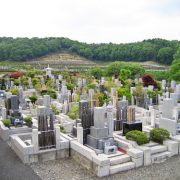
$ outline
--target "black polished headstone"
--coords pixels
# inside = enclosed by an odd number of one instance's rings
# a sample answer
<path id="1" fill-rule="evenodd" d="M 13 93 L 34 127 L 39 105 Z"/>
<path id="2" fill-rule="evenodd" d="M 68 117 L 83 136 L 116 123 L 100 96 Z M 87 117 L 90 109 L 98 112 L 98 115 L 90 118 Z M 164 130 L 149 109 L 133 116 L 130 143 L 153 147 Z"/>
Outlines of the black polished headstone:
<path id="1" fill-rule="evenodd" d="M 134 123 L 123 122 L 123 135 L 127 135 L 125 134 L 129 132 L 129 131 L 136 130 L 142 131 L 142 122 L 132 122 Z"/>

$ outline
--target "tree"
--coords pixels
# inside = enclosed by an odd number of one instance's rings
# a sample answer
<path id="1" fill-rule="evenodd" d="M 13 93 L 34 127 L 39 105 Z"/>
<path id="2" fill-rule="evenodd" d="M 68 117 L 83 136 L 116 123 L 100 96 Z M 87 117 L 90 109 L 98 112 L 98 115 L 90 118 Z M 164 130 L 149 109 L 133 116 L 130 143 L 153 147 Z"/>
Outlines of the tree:
<path id="1" fill-rule="evenodd" d="M 128 69 L 121 69 L 120 72 L 120 79 L 124 81 L 128 79 L 129 77 L 130 79 L 131 71 Z"/>
<path id="2" fill-rule="evenodd" d="M 174 60 L 179 59 L 180 59 L 180 47 L 179 47 L 174 55 Z"/>
<path id="3" fill-rule="evenodd" d="M 35 71 L 29 71 L 27 74 L 28 77 L 34 78 L 34 77 L 36 73 Z"/>
<path id="4" fill-rule="evenodd" d="M 68 90 L 72 90 L 75 86 L 75 85 L 71 83 L 67 83 L 66 85 Z"/>
<path id="5" fill-rule="evenodd" d="M 170 76 L 170 79 L 176 80 L 176 81 L 180 82 L 180 59 L 176 59 L 178 60 L 174 60 L 170 68 L 170 74 L 169 72 Z"/>
<path id="6" fill-rule="evenodd" d="M 108 77 L 109 76 L 114 76 L 112 75 L 118 76 L 122 67 L 123 67 L 123 62 L 120 62 L 116 61 L 112 63 L 108 66 L 107 67 L 105 71 Z"/>
<path id="7" fill-rule="evenodd" d="M 171 47 L 165 47 L 161 48 L 158 52 L 158 56 L 157 54 L 158 63 L 159 62 L 163 64 L 170 64 L 172 62 L 173 58 L 174 51 L 173 50 Z"/>
<path id="8" fill-rule="evenodd" d="M 16 79 L 17 79 L 22 76 L 23 76 L 23 73 L 21 72 L 14 72 L 10 74 L 10 77 Z"/>
<path id="9" fill-rule="evenodd" d="M 119 97 L 127 96 L 126 97 L 129 102 L 131 102 L 131 98 L 132 96 L 129 89 L 127 88 L 121 88 L 123 87 L 117 89 L 118 98 Z"/>
<path id="10" fill-rule="evenodd" d="M 96 79 L 100 79 L 102 76 L 103 72 L 101 68 L 99 67 L 95 67 L 91 69 L 90 74 L 96 78 Z"/>
<path id="11" fill-rule="evenodd" d="M 151 75 L 145 75 L 142 77 L 143 85 L 146 87 L 150 86 L 148 85 L 153 85 L 155 89 L 156 87 L 157 89 L 157 84 L 155 80 L 153 79 Z"/>
<path id="12" fill-rule="evenodd" d="M 40 83 L 40 79 L 38 78 L 33 78 L 32 81 L 33 86 L 34 86 L 39 83 Z"/>
<path id="13" fill-rule="evenodd" d="M 23 86 L 27 87 L 29 85 L 28 80 L 24 79 L 22 82 Z"/>
<path id="14" fill-rule="evenodd" d="M 170 78 L 171 79 L 175 80 L 179 82 L 180 82 L 180 46 L 174 56 L 174 62 L 173 60 L 172 64 L 170 68 L 170 72 L 169 70 L 170 74 L 169 72 Z"/>

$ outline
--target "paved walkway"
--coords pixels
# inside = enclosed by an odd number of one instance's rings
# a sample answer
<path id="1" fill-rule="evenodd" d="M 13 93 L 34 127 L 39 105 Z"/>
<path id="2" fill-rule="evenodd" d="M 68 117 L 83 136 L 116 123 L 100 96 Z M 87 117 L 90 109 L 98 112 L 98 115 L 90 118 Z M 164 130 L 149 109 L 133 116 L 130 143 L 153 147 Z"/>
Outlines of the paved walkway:
<path id="1" fill-rule="evenodd" d="M 0 139 L 0 180 L 40 180 L 40 179 L 34 172 L 31 168 L 32 167 L 23 164 L 16 155 L 7 144 Z"/>

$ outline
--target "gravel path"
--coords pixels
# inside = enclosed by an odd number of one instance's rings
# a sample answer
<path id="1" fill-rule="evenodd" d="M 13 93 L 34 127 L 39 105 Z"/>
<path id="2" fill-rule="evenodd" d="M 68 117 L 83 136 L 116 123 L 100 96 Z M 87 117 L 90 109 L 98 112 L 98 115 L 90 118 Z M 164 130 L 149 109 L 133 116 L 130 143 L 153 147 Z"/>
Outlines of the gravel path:
<path id="1" fill-rule="evenodd" d="M 34 171 L 44 180 L 100 180 L 98 179 L 105 180 L 180 180 L 180 156 L 175 156 L 166 161 L 166 162 L 158 164 L 154 164 L 150 166 L 146 167 L 144 167 L 113 175 L 108 177 L 102 178 L 98 178 L 80 165 L 70 158 L 69 159 L 65 159 L 53 161 L 46 162 L 44 163 L 32 164 L 31 166 Z"/>

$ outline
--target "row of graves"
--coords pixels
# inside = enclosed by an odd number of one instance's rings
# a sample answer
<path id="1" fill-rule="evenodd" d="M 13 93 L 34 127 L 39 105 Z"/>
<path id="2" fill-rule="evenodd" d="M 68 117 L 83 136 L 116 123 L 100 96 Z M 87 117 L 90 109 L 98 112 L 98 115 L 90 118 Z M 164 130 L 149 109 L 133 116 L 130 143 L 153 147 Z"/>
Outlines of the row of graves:
<path id="1" fill-rule="evenodd" d="M 179 122 L 180 118 L 180 104 L 178 103 L 180 99 L 180 85 L 172 81 L 169 88 L 165 80 L 162 81 L 163 94 L 159 95 L 152 85 L 148 87 L 142 87 L 143 94 L 136 93 L 136 86 L 131 87 L 132 100 L 129 103 L 125 96 L 118 98 L 116 88 L 111 88 L 111 92 L 107 92 L 104 85 L 107 81 L 103 77 L 100 82 L 96 82 L 96 89 L 89 89 L 87 92 L 83 90 L 88 80 L 78 78 L 76 87 L 71 90 L 67 90 L 66 81 L 61 75 L 56 77 L 51 74 L 52 69 L 49 66 L 46 70 L 46 76 L 54 81 L 56 85 L 56 98 L 54 99 L 47 95 L 42 96 L 34 89 L 30 77 L 29 80 L 29 85 L 26 89 L 20 84 L 18 87 L 5 79 L 3 87 L 18 89 L 18 96 L 5 91 L 5 88 L 1 88 L 0 97 L 0 112 L 1 116 L 0 125 L 0 137 L 5 141 L 7 141 L 10 146 L 24 163 L 29 163 L 45 161 L 71 157 L 80 164 L 100 177 L 106 176 L 123 171 L 164 161 L 168 158 L 180 154 L 180 126 Z M 143 145 L 139 145 L 134 141 L 128 140 L 125 135 L 129 132 L 133 130 L 143 131 L 148 137 L 152 128 L 163 128 L 168 130 L 171 136 L 160 144 L 152 141 Z M 99 107 L 99 102 L 96 97 L 97 92 L 105 93 L 109 100 L 103 106 Z M 79 107 L 77 118 L 72 119 L 67 115 L 75 105 Z M 31 95 L 36 95 L 38 98 L 34 105 L 27 98 Z M 28 116 L 32 116 L 32 123 L 30 127 L 25 120 Z M 10 119 L 10 124 L 7 128 L 2 121 L 6 119 Z M 153 91 L 156 95 L 153 97 L 149 97 L 148 90 Z M 60 113 L 55 114 L 52 108 L 52 104 Z M 41 85 L 45 85 L 45 80 L 43 76 L 41 78 Z M 118 79 L 113 79 L 114 82 L 122 86 Z M 142 79 L 135 79 L 135 86 Z"/>

